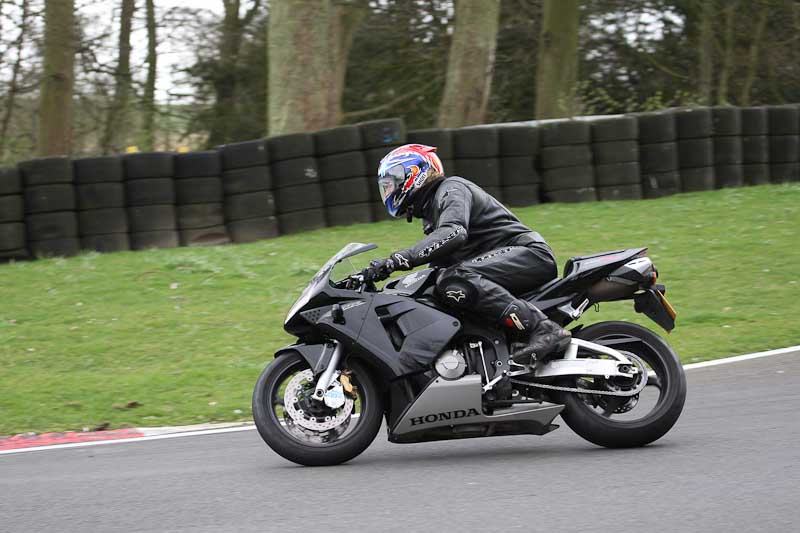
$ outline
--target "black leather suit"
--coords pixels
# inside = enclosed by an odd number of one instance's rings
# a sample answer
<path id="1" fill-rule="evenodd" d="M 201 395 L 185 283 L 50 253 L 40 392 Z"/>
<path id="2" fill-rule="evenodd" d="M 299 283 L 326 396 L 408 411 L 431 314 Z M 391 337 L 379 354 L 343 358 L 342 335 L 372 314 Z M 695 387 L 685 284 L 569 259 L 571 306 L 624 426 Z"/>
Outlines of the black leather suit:
<path id="1" fill-rule="evenodd" d="M 415 202 L 413 216 L 423 219 L 423 230 L 427 236 L 412 247 L 395 253 L 391 256 L 399 268 L 408 269 L 427 263 L 445 268 L 437 279 L 438 296 L 447 304 L 473 312 L 496 321 L 500 321 L 505 308 L 520 294 L 533 289 L 557 277 L 557 267 L 552 251 L 540 234 L 523 225 L 508 209 L 478 186 L 461 177 L 449 177 L 437 181 L 421 191 Z"/>

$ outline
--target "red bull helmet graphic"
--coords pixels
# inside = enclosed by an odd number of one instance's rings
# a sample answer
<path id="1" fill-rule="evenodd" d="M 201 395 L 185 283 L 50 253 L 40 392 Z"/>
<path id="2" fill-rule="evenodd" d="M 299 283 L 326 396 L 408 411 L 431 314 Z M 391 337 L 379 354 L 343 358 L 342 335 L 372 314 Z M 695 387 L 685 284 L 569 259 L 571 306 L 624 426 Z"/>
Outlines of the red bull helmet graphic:
<path id="1" fill-rule="evenodd" d="M 414 195 L 427 184 L 445 173 L 441 161 L 437 155 L 435 147 L 418 144 L 407 144 L 394 149 L 381 160 L 378 170 L 378 185 L 382 200 L 388 211 L 394 217 L 400 217 L 404 215 L 408 207 L 413 204 Z"/>

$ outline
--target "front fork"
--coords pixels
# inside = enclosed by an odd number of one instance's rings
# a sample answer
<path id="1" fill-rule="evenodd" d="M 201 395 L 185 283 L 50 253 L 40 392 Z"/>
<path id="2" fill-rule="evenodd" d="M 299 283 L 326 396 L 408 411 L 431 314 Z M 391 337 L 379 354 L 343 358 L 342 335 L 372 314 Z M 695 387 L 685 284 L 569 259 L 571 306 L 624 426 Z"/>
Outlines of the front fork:
<path id="1" fill-rule="evenodd" d="M 313 398 L 318 401 L 322 401 L 326 393 L 336 377 L 336 372 L 342 358 L 344 349 L 341 343 L 335 340 L 330 341 L 333 346 L 333 353 L 325 369 L 317 381 Z"/>

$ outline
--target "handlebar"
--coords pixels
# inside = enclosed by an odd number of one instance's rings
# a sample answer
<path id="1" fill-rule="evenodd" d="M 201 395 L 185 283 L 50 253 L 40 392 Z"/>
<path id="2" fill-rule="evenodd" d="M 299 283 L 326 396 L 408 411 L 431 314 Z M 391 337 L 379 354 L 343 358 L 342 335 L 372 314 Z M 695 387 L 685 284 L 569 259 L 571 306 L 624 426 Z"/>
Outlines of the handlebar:
<path id="1" fill-rule="evenodd" d="M 374 283 L 372 281 L 368 281 L 363 274 L 360 273 L 351 275 L 340 281 L 335 283 L 335 287 L 341 289 L 357 291 L 367 290 L 369 292 L 374 292 L 377 290 Z"/>

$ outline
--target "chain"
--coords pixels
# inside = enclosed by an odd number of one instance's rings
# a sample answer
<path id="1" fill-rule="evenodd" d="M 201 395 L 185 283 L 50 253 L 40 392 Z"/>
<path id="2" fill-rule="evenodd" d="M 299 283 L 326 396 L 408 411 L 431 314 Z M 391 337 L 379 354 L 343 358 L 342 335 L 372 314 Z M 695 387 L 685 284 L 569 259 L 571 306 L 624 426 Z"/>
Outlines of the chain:
<path id="1" fill-rule="evenodd" d="M 567 392 L 596 395 L 616 396 L 629 397 L 640 393 L 646 385 L 646 379 L 641 382 L 637 388 L 631 391 L 606 391 L 589 389 L 585 389 L 574 387 L 568 387 L 544 384 L 540 383 L 533 383 L 521 380 L 511 379 L 512 383 L 518 384 L 530 387 Z"/>

